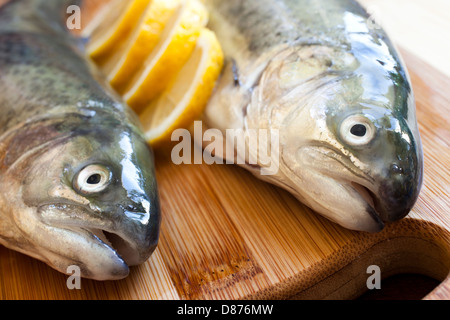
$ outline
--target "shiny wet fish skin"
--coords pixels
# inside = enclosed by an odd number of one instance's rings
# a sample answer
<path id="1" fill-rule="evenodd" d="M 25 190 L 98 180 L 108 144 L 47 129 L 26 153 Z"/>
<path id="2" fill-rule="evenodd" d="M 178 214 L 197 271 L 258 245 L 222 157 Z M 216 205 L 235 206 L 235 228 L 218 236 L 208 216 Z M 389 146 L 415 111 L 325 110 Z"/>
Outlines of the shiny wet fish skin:
<path id="1" fill-rule="evenodd" d="M 39 259 L 65 274 L 69 265 L 79 266 L 83 277 L 99 280 L 113 280 L 127 277 L 130 266 L 146 262 L 158 243 L 160 220 L 160 208 L 152 152 L 143 138 L 138 118 L 105 84 L 94 67 L 85 57 L 79 42 L 65 30 L 63 16 L 72 1 L 16 0 L 0 8 L 0 138 L 0 244 Z"/>
<path id="2" fill-rule="evenodd" d="M 264 164 L 244 166 L 258 177 L 286 189 L 316 212 L 349 229 L 374 232 L 382 230 L 386 222 L 395 221 L 406 216 L 414 205 L 421 189 L 423 170 L 423 156 L 416 118 L 414 97 L 407 72 L 398 53 L 386 34 L 369 16 L 357 2 L 349 0 L 292 0 L 230 1 L 210 0 L 205 3 L 210 11 L 210 28 L 215 31 L 222 45 L 227 61 L 221 78 L 206 110 L 204 119 L 209 127 L 222 130 L 233 129 L 248 131 L 255 129 L 279 130 L 279 152 L 276 157 L 280 167 L 275 175 L 260 175 Z M 247 147 L 247 154 L 238 156 L 245 159 L 250 154 L 258 154 L 257 145 Z"/>

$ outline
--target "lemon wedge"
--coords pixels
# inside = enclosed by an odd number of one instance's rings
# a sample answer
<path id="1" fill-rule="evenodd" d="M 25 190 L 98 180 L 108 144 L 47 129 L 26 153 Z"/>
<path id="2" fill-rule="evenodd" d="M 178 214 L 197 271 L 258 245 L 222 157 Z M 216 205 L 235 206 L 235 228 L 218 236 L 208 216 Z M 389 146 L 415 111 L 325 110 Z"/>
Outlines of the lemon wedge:
<path id="1" fill-rule="evenodd" d="M 180 69 L 186 62 L 194 49 L 198 37 L 203 27 L 207 24 L 208 18 L 208 14 L 207 10 L 202 2 L 198 0 L 187 0 L 182 2 L 181 6 L 177 9 L 175 14 L 171 17 L 160 37 L 161 39 L 151 53 L 145 60 L 142 67 L 136 74 L 131 81 L 129 85 L 122 95 L 127 104 L 138 113 L 163 91 Z"/>
<path id="2" fill-rule="evenodd" d="M 164 30 L 168 23 L 182 3 L 180 0 L 152 0 L 150 4 L 147 8 L 142 21 L 133 32 L 125 45 L 121 50 L 117 50 L 104 66 L 102 70 L 107 77 L 108 81 L 111 85 L 119 94 L 123 94 L 130 81 L 139 69 L 147 57 L 153 50 L 159 41 Z"/>
<path id="3" fill-rule="evenodd" d="M 105 6 L 87 28 L 93 32 L 90 35 L 90 40 L 86 47 L 87 53 L 97 64 L 103 64 L 113 52 L 115 52 L 125 41 L 139 22 L 143 13 L 151 0 L 135 0 L 131 1 L 123 0 L 113 0 Z"/>
<path id="4" fill-rule="evenodd" d="M 195 48 L 187 61 L 165 91 L 156 99 L 151 102 L 139 116 L 141 122 L 144 128 L 145 136 L 149 144 L 153 146 L 157 146 L 170 141 L 173 130 L 180 128 L 186 128 L 190 126 L 196 118 L 198 118 L 203 111 L 212 93 L 213 89 L 222 69 L 224 57 L 221 47 L 214 33 L 206 28 L 203 28 L 197 40 Z"/>

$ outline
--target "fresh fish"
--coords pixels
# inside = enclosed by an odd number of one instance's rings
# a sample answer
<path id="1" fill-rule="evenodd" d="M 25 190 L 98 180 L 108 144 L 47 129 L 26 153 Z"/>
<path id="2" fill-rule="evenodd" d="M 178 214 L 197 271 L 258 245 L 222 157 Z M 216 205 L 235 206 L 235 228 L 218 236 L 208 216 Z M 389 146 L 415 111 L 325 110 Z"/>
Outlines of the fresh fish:
<path id="1" fill-rule="evenodd" d="M 154 250 L 159 237 L 160 209 L 152 153 L 143 138 L 138 118 L 116 95 L 103 84 L 99 74 L 86 59 L 77 40 L 66 32 L 64 16 L 68 4 L 74 4 L 66 0 L 14 0 L 0 8 L 0 244 L 41 260 L 63 273 L 71 273 L 74 269 L 67 270 L 70 265 L 78 266 L 82 276 L 98 280 L 111 280 L 127 277 L 130 266 L 145 262 Z"/>
<path id="2" fill-rule="evenodd" d="M 415 102 L 407 72 L 395 48 L 385 33 L 357 2 L 350 0 L 209 0 L 205 2 L 210 12 L 210 28 L 217 34 L 227 59 L 225 68 L 204 115 L 207 126 L 224 131 L 229 129 L 242 131 L 245 137 L 250 130 L 264 129 L 273 133 L 269 141 L 278 141 L 280 147 L 271 160 L 278 163 L 278 171 L 271 175 L 262 175 L 261 171 L 269 162 L 248 163 L 249 155 L 259 154 L 258 143 L 236 151 L 235 157 L 248 160 L 242 165 L 261 178 L 288 190 L 300 200 L 318 213 L 349 229 L 373 232 L 382 230 L 385 223 L 405 217 L 416 202 L 422 183 L 423 161 L 422 150 L 415 112 Z M 278 133 L 277 140 L 271 140 Z"/>

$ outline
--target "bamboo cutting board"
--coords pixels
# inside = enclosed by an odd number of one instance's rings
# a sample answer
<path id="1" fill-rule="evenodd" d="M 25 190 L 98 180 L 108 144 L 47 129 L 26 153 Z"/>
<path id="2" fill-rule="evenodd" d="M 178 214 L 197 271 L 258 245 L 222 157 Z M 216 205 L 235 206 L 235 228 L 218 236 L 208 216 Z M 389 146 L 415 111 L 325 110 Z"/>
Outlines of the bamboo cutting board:
<path id="1" fill-rule="evenodd" d="M 443 282 L 425 298 L 432 299 L 450 299 L 450 272 L 449 170 L 450 156 L 449 147 L 450 135 L 449 131 L 450 99 L 447 94 L 450 87 L 450 79 L 404 49 L 403 55 L 411 76 L 417 102 L 417 111 L 425 155 L 425 168 L 424 185 L 419 200 L 410 215 L 401 221 L 390 224 L 380 233 L 372 234 L 347 230 L 323 218 L 301 204 L 285 191 L 258 180 L 240 167 L 229 165 L 174 165 L 166 153 L 156 153 L 156 163 L 163 218 L 159 244 L 153 256 L 143 265 L 133 268 L 128 278 L 120 281 L 99 282 L 83 279 L 80 290 L 69 290 L 66 285 L 66 276 L 55 271 L 43 263 L 0 246 L 0 299 L 235 299 L 246 298 L 291 299 L 352 299 L 366 291 L 367 268 L 373 264 L 380 267 L 382 277 L 400 273 L 420 273 Z"/>

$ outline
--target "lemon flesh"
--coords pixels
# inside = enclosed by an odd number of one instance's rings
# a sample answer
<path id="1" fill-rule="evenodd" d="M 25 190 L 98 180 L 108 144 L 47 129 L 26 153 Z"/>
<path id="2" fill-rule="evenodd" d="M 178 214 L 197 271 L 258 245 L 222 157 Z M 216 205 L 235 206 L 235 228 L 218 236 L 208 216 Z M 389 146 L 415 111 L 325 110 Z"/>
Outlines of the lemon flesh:
<path id="1" fill-rule="evenodd" d="M 136 0 L 130 1 L 118 0 L 114 0 L 106 6 L 92 23 L 96 26 L 90 35 L 90 40 L 86 49 L 89 56 L 98 64 L 103 64 L 110 56 L 114 52 L 121 47 L 133 30 L 139 22 L 143 13 L 151 0 Z"/>
<path id="2" fill-rule="evenodd" d="M 142 67 L 136 74 L 131 81 L 129 87 L 123 92 L 123 97 L 127 104 L 138 113 L 145 107 L 164 90 L 188 59 L 193 51 L 202 28 L 206 25 L 208 18 L 207 10 L 199 0 L 189 0 L 183 2 L 176 12 L 171 18 L 161 36 L 161 40 L 156 46 L 153 51 L 145 61 Z"/>
<path id="3" fill-rule="evenodd" d="M 147 57 L 154 49 L 160 40 L 163 32 L 170 20 L 174 15 L 181 4 L 181 0 L 152 0 L 146 11 L 140 24 L 134 31 L 130 37 L 127 43 L 122 50 L 117 50 L 101 70 L 107 75 L 107 80 L 118 93 L 122 94 Z"/>
<path id="4" fill-rule="evenodd" d="M 189 58 L 168 88 L 143 111 L 140 115 L 140 120 L 143 125 L 146 139 L 152 145 L 157 145 L 165 142 L 170 141 L 172 132 L 176 129 L 188 127 L 203 111 L 209 99 L 223 66 L 223 53 L 219 43 L 214 33 L 204 27 L 199 36 L 195 47 Z"/>

